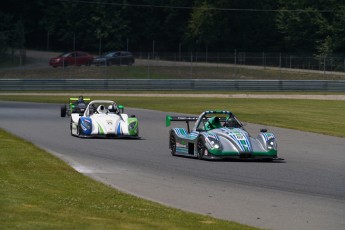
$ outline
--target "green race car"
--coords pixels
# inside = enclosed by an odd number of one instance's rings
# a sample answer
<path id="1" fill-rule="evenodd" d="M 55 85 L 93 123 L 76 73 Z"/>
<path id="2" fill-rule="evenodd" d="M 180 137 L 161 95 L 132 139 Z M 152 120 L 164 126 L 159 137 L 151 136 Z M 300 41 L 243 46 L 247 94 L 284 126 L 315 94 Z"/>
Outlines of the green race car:
<path id="1" fill-rule="evenodd" d="M 199 117 L 167 116 L 166 119 L 166 126 L 170 126 L 172 121 L 182 121 L 187 123 L 187 128 L 171 128 L 169 136 L 169 148 L 173 156 L 180 155 L 178 156 L 196 157 L 200 159 L 225 159 L 229 158 L 244 159 L 283 160 L 277 157 L 277 144 L 275 135 L 272 133 L 268 133 L 266 129 L 261 129 L 260 132 L 256 138 L 252 137 L 244 128 L 242 123 L 238 120 L 232 112 L 228 111 L 204 111 Z M 190 131 L 189 122 L 195 122 L 194 127 Z"/>
<path id="2" fill-rule="evenodd" d="M 60 110 L 61 116 L 62 117 L 66 117 L 66 115 L 71 116 L 72 113 L 80 113 L 78 114 L 84 113 L 85 110 L 91 99 L 89 98 L 85 98 L 82 96 L 78 96 L 80 97 L 73 97 L 69 98 L 69 104 L 62 105 Z"/>

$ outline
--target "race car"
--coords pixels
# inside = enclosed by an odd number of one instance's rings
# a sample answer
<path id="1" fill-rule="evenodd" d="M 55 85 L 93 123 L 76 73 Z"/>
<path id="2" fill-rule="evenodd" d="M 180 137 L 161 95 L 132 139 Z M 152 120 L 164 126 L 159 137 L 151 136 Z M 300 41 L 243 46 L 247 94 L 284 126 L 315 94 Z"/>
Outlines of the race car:
<path id="1" fill-rule="evenodd" d="M 62 105 L 60 110 L 61 116 L 62 117 L 66 117 L 66 115 L 71 116 L 72 113 L 80 113 L 82 114 L 85 110 L 87 105 L 90 101 L 92 99 L 88 98 L 84 98 L 83 96 L 79 96 L 78 98 L 74 97 L 69 98 L 69 104 L 65 105 Z"/>
<path id="2" fill-rule="evenodd" d="M 167 127 L 171 125 L 171 121 L 187 122 L 187 128 L 171 128 L 169 135 L 169 148 L 173 156 L 177 155 L 182 156 L 193 157 L 201 159 L 225 159 L 229 158 L 242 159 L 284 160 L 277 157 L 277 141 L 275 135 L 272 133 L 267 132 L 267 129 L 261 129 L 260 132 L 256 138 L 252 137 L 244 128 L 243 125 L 231 111 L 204 111 L 199 117 L 187 116 L 166 116 L 166 125 Z M 190 130 L 189 122 L 195 122 L 193 129 Z"/>
<path id="3" fill-rule="evenodd" d="M 83 114 L 75 113 L 71 113 L 71 118 L 70 127 L 71 135 L 79 137 L 97 137 L 120 138 L 140 138 L 139 135 L 138 119 L 133 115 L 129 116 L 124 113 L 124 107 L 121 105 L 117 105 L 114 101 L 108 100 L 94 100 L 89 103 L 85 110 Z"/>

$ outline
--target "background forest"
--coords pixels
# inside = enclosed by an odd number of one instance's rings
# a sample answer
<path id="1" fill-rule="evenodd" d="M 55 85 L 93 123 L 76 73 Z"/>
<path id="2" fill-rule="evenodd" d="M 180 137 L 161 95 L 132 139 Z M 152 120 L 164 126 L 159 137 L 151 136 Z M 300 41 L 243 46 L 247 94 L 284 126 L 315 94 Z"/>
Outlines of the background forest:
<path id="1" fill-rule="evenodd" d="M 164 52 L 176 51 L 180 49 L 191 51 L 231 52 L 235 50 L 253 52 L 282 52 L 305 53 L 317 55 L 326 55 L 340 54 L 345 51 L 345 1 L 329 0 L 259 0 L 132 0 L 87 0 L 83 1 L 71 0 L 32 0 L 28 1 L 18 0 L 2 0 L 0 11 L 0 52 L 4 53 L 9 48 L 20 49 L 24 48 L 62 51 L 75 50 L 83 50 L 96 53 L 114 49 L 128 49 L 133 52 L 150 51 L 154 42 L 155 49 Z"/>

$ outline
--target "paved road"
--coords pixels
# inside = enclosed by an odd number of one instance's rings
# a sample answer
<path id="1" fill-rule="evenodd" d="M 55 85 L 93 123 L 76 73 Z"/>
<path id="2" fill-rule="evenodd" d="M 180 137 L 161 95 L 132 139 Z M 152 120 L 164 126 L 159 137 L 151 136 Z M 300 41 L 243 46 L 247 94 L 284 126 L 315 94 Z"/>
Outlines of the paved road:
<path id="1" fill-rule="evenodd" d="M 282 163 L 228 161 L 212 162 L 171 156 L 168 150 L 168 129 L 163 125 L 166 113 L 140 109 L 126 109 L 128 113 L 137 115 L 140 121 L 142 140 L 114 140 L 74 138 L 69 135 L 69 118 L 59 118 L 59 105 L 31 103 L 0 102 L 0 127 L 30 141 L 62 158 L 80 172 L 126 192 L 175 207 L 263 228 L 276 229 L 296 229 L 300 230 L 315 229 L 345 229 L 345 139 L 279 128 L 267 127 L 278 136 L 280 156 L 287 160 Z M 260 127 L 254 124 L 248 124 L 247 129 L 256 135 Z"/>

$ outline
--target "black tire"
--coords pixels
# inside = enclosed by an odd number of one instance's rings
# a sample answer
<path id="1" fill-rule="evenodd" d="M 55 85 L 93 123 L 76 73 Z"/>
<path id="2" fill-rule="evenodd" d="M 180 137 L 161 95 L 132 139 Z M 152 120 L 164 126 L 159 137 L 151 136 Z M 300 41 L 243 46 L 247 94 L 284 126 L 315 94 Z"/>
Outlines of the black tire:
<path id="1" fill-rule="evenodd" d="M 83 131 L 81 127 L 80 121 L 79 120 L 77 127 L 77 136 L 80 137 L 81 137 L 81 136 L 83 133 Z"/>
<path id="2" fill-rule="evenodd" d="M 72 120 L 71 118 L 70 125 L 70 130 L 71 136 L 73 136 L 72 129 Z"/>
<path id="3" fill-rule="evenodd" d="M 206 146 L 205 148 L 204 140 L 203 138 L 199 138 L 197 142 L 197 155 L 198 159 L 203 159 L 205 154 Z"/>
<path id="4" fill-rule="evenodd" d="M 139 128 L 138 126 L 137 133 L 136 137 L 139 137 Z"/>
<path id="5" fill-rule="evenodd" d="M 66 113 L 67 109 L 66 105 L 62 105 L 60 110 L 61 116 L 62 117 L 66 117 Z"/>
<path id="6" fill-rule="evenodd" d="M 172 156 L 176 156 L 176 139 L 174 135 L 172 134 L 174 133 L 171 133 L 169 139 L 169 145 L 171 150 L 171 154 Z"/>

